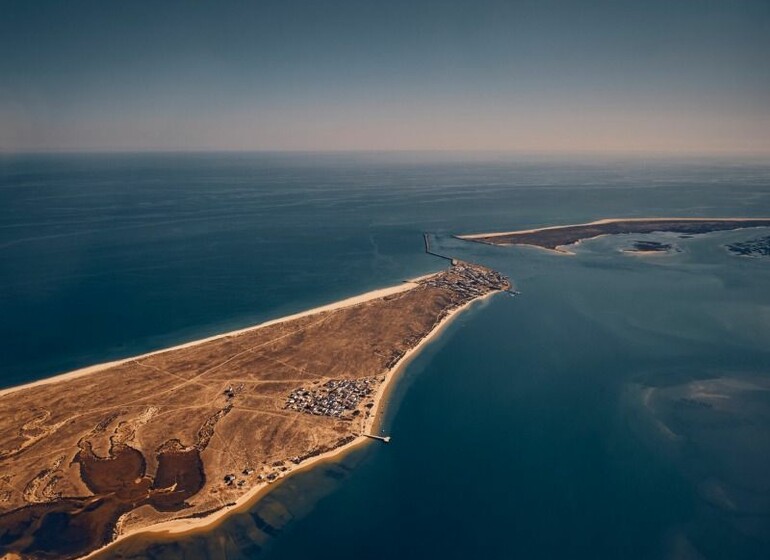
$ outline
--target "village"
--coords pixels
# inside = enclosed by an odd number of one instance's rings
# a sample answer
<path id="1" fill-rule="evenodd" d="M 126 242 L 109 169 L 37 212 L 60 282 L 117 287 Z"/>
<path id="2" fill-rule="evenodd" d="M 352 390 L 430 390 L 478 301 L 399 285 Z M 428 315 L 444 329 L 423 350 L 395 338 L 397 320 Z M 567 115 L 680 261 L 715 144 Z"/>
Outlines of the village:
<path id="1" fill-rule="evenodd" d="M 361 413 L 357 409 L 360 402 L 366 397 L 373 393 L 377 385 L 377 380 L 373 377 L 358 379 L 333 379 L 326 382 L 318 389 L 310 390 L 303 388 L 295 389 L 288 397 L 284 408 L 314 415 L 321 415 L 342 418 L 349 412 L 348 417 L 357 416 Z"/>

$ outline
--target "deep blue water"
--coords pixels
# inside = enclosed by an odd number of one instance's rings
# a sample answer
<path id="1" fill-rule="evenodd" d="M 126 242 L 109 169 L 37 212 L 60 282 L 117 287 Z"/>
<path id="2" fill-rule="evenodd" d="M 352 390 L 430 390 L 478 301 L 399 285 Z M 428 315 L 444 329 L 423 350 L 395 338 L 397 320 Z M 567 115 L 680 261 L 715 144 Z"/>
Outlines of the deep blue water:
<path id="1" fill-rule="evenodd" d="M 235 515 L 209 533 L 171 541 L 135 539 L 109 555 L 148 558 L 609 558 L 764 558 L 770 556 L 770 271 L 770 260 L 732 257 L 723 244 L 768 234 L 754 229 L 686 238 L 658 233 L 643 238 L 674 243 L 681 251 L 668 256 L 636 257 L 619 252 L 640 236 L 602 238 L 582 244 L 573 258 L 523 248 L 505 249 L 456 241 L 449 234 L 579 222 L 609 216 L 770 216 L 770 162 L 708 159 L 529 158 L 498 155 L 428 154 L 162 154 L 132 155 L 1 156 L 0 163 L 0 370 L 4 386 L 246 325 L 393 283 L 444 266 L 422 253 L 422 231 L 431 231 L 442 251 L 492 266 L 510 275 L 523 294 L 517 298 L 499 296 L 468 311 L 408 367 L 390 403 L 387 425 L 393 443 L 368 446 L 334 463 L 289 478 L 248 513 Z"/>

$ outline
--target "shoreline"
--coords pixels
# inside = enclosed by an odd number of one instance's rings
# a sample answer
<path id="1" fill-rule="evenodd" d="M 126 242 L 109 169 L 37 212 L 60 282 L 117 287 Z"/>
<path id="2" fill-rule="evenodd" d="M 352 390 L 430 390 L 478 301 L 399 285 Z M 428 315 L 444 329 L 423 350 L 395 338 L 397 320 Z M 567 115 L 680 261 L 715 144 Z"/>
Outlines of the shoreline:
<path id="1" fill-rule="evenodd" d="M 507 244 L 495 244 L 482 241 L 480 242 L 483 243 L 494 246 L 515 247 L 525 247 L 547 252 L 552 254 L 556 254 L 564 256 L 575 256 L 575 253 L 564 247 L 578 245 L 580 241 L 567 245 L 560 245 L 555 248 L 544 247 L 539 245 L 525 243 Z"/>
<path id="2" fill-rule="evenodd" d="M 557 225 L 530 229 L 499 232 L 456 235 L 454 237 L 464 240 L 474 240 L 482 238 L 491 238 L 511 235 L 537 233 L 575 227 L 602 225 L 619 222 L 651 222 L 684 221 L 698 222 L 707 221 L 732 221 L 736 222 L 745 221 L 765 220 L 768 218 L 724 217 L 651 217 L 649 218 L 605 218 L 585 223 Z"/>
<path id="3" fill-rule="evenodd" d="M 400 284 L 384 288 L 380 288 L 354 296 L 285 316 L 265 321 L 257 324 L 164 348 L 137 355 L 83 367 L 72 371 L 61 373 L 35 381 L 0 389 L 0 397 L 16 391 L 69 380 L 93 374 L 111 367 L 163 353 L 191 347 L 208 342 L 231 336 L 236 336 L 250 331 L 310 315 L 345 308 L 379 298 L 413 289 L 419 281 L 426 279 L 438 273 L 430 273 L 425 275 L 404 281 Z"/>
<path id="4" fill-rule="evenodd" d="M 156 534 L 160 537 L 205 532 L 217 526 L 232 514 L 248 510 L 269 492 L 274 487 L 294 474 L 312 467 L 341 457 L 364 444 L 374 442 L 371 438 L 359 434 L 354 439 L 343 445 L 312 457 L 296 465 L 290 467 L 273 482 L 263 482 L 255 486 L 234 502 L 204 517 L 173 520 L 127 532 L 104 546 L 78 559 L 87 560 L 98 557 L 121 542 L 135 536 Z M 364 433 L 373 433 L 381 428 L 386 412 L 385 405 L 395 385 L 395 381 L 407 366 L 427 345 L 438 337 L 442 332 L 460 313 L 476 303 L 480 303 L 501 292 L 493 291 L 472 300 L 448 312 L 418 344 L 404 354 L 385 374 L 385 379 L 378 388 L 370 416 L 364 424 Z M 387 290 L 399 288 L 394 294 L 409 288 L 398 286 L 366 293 L 357 297 L 362 297 Z M 434 273 L 403 282 L 406 286 L 414 281 L 430 277 Z M 309 314 L 323 308 L 316 308 L 300 315 Z M 295 317 L 291 316 L 273 321 L 273 323 Z M 375 295 L 364 300 L 374 299 L 381 296 Z M 341 304 L 355 298 L 348 299 L 337 302 Z"/>

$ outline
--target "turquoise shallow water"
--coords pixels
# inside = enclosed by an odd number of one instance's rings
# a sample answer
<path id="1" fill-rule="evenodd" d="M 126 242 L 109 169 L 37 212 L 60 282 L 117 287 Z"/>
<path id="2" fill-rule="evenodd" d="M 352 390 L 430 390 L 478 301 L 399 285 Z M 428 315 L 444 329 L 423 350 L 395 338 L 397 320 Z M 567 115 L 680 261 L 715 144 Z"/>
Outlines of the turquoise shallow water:
<path id="1" fill-rule="evenodd" d="M 553 161 L 492 156 L 431 155 L 203 154 L 3 157 L 0 161 L 0 306 L 2 317 L 2 382 L 5 386 L 110 358 L 128 355 L 278 316 L 437 269 L 444 264 L 422 254 L 422 230 L 433 231 L 440 251 L 493 266 L 513 277 L 521 297 L 498 296 L 465 312 L 406 370 L 390 402 L 387 424 L 393 443 L 367 446 L 336 462 L 290 478 L 247 513 L 235 515 L 211 532 L 174 540 L 132 539 L 109 556 L 167 558 L 425 558 L 765 558 L 770 547 L 770 260 L 730 256 L 723 244 L 760 236 L 758 229 L 685 238 L 663 234 L 642 237 L 674 243 L 680 252 L 644 258 L 620 253 L 640 236 L 605 237 L 582 244 L 573 258 L 525 248 L 506 249 L 460 242 L 449 234 L 576 222 L 616 215 L 770 216 L 770 166 L 759 162 L 587 159 Z"/>

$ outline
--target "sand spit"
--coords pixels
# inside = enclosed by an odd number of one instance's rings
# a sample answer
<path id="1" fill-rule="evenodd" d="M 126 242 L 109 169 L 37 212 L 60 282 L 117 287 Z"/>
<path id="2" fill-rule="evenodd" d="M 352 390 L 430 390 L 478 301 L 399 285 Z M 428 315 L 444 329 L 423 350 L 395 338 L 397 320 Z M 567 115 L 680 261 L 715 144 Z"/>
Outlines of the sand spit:
<path id="1" fill-rule="evenodd" d="M 450 320 L 474 302 L 511 288 L 507 278 L 486 267 L 458 261 L 446 270 L 283 318 L 134 357 L 93 366 L 45 380 L 3 390 L 0 394 L 8 413 L 1 421 L 0 463 L 5 471 L 4 512 L 0 513 L 0 536 L 9 541 L 7 550 L 45 556 L 51 549 L 68 558 L 89 557 L 137 534 L 175 534 L 209 528 L 234 510 L 247 507 L 268 491 L 269 485 L 295 472 L 339 455 L 377 436 L 396 375 Z M 68 519 L 65 531 L 50 533 L 59 517 Z"/>
<path id="2" fill-rule="evenodd" d="M 753 218 L 737 217 L 703 218 L 681 217 L 648 217 L 646 218 L 606 218 L 584 223 L 550 226 L 539 228 L 501 232 L 482 233 L 455 235 L 457 239 L 471 240 L 483 238 L 489 238 L 532 233 L 570 228 L 601 225 L 623 222 L 666 222 L 671 221 L 694 222 L 723 221 L 737 222 L 748 221 L 767 221 L 770 226 L 770 218 Z"/>
<path id="3" fill-rule="evenodd" d="M 645 234 L 660 231 L 668 231 L 695 235 L 717 231 L 770 226 L 770 218 L 701 218 L 679 217 L 655 217 L 653 218 L 609 218 L 581 224 L 562 225 L 531 229 L 500 232 L 457 235 L 458 239 L 494 245 L 507 246 L 515 245 L 530 246 L 555 253 L 575 255 L 565 247 L 577 245 L 584 240 L 593 239 L 607 235 L 628 234 Z"/>

